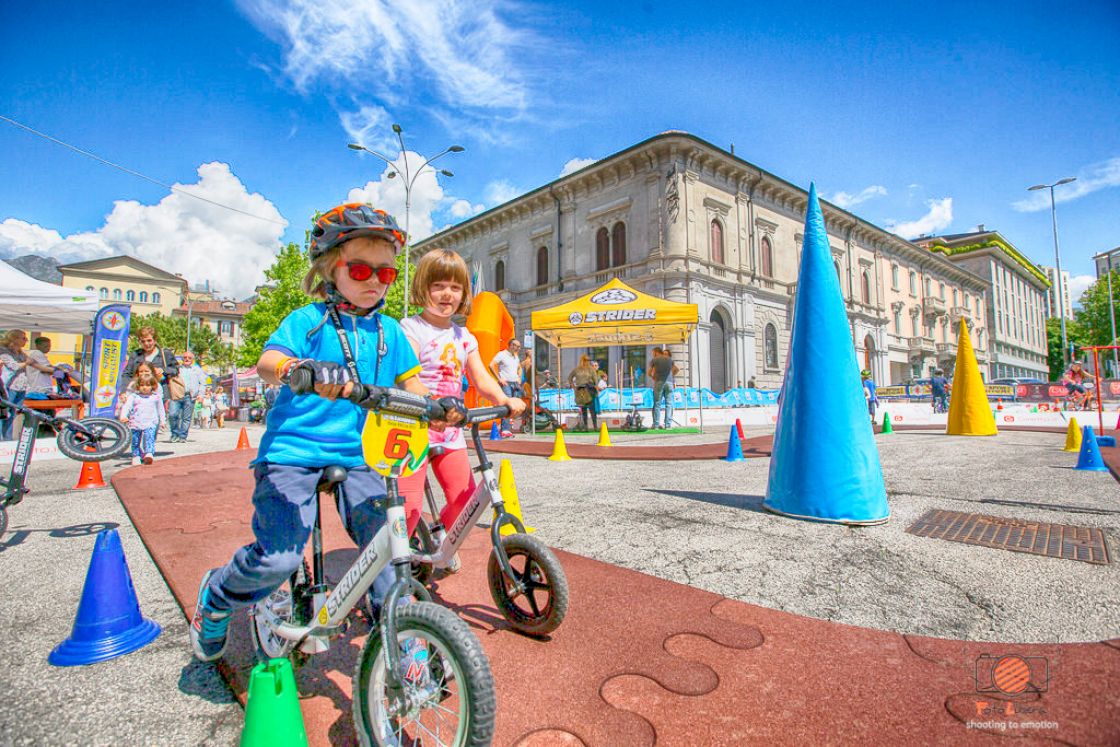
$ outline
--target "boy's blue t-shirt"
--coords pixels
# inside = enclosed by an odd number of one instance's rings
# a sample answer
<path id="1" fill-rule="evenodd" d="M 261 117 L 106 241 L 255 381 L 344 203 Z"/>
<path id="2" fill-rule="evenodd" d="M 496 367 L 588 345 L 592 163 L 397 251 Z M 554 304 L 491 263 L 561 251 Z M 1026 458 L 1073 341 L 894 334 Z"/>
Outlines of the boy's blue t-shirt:
<path id="1" fill-rule="evenodd" d="M 863 386 L 867 389 L 869 393 L 869 397 L 870 401 L 877 402 L 876 386 L 873 380 L 869 379 L 865 379 L 863 382 Z"/>
<path id="2" fill-rule="evenodd" d="M 934 396 L 941 396 L 945 394 L 948 383 L 947 377 L 940 376 L 942 377 L 933 377 L 931 380 L 931 391 Z"/>
<path id="3" fill-rule="evenodd" d="M 256 461 L 307 467 L 320 467 L 336 464 L 349 468 L 364 465 L 361 443 L 361 433 L 367 412 L 345 400 L 330 401 L 313 394 L 295 396 L 288 387 L 283 387 L 267 415 L 267 430 L 261 441 Z M 362 383 L 388 387 L 396 386 L 420 371 L 419 361 L 396 320 L 376 313 L 363 317 L 340 314 Z M 287 316 L 266 343 L 264 350 L 276 350 L 294 357 L 346 364 L 336 329 L 329 318 L 309 338 L 308 334 L 323 322 L 327 307 L 322 303 L 314 303 L 296 310 Z M 378 324 L 382 327 L 386 352 L 377 364 Z"/>

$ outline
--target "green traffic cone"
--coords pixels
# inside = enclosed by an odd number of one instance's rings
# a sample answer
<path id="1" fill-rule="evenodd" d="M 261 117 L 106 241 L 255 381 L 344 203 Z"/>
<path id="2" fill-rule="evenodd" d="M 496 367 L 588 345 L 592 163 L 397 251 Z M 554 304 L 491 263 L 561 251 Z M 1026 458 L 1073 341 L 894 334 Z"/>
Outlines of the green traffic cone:
<path id="1" fill-rule="evenodd" d="M 308 743 L 299 703 L 294 674 L 289 660 L 277 658 L 257 664 L 252 670 L 248 692 L 245 721 L 240 742 L 240 747 L 307 747 Z"/>
<path id="2" fill-rule="evenodd" d="M 884 411 L 884 414 L 881 432 L 883 434 L 888 434 L 893 433 L 893 429 L 890 417 L 888 412 Z"/>
<path id="3" fill-rule="evenodd" d="M 1031 413 L 1036 413 L 1038 412 L 1038 408 L 1037 405 L 1032 405 L 1031 409 Z"/>

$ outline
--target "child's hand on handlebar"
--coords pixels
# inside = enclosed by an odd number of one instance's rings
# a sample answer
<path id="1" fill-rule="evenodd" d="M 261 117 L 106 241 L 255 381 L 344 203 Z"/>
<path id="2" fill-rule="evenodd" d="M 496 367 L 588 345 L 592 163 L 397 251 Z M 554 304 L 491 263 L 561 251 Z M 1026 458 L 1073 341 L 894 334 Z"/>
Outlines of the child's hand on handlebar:
<path id="1" fill-rule="evenodd" d="M 506 401 L 498 404 L 507 406 L 510 411 L 510 417 L 518 417 L 526 408 L 526 404 L 524 400 L 518 397 L 507 397 Z"/>
<path id="2" fill-rule="evenodd" d="M 436 406 L 431 408 L 432 416 L 429 425 L 433 430 L 441 431 L 450 426 L 456 426 L 466 418 L 467 411 L 463 402 L 459 398 L 448 396 L 437 398 L 429 398 L 430 403 Z"/>
<path id="3" fill-rule="evenodd" d="M 296 369 L 304 369 L 310 373 L 314 384 L 314 390 L 317 395 L 329 400 L 348 397 L 353 388 L 353 382 L 346 367 L 340 364 L 328 361 L 319 361 L 308 359 L 302 359 L 291 366 L 284 373 L 284 378 Z"/>

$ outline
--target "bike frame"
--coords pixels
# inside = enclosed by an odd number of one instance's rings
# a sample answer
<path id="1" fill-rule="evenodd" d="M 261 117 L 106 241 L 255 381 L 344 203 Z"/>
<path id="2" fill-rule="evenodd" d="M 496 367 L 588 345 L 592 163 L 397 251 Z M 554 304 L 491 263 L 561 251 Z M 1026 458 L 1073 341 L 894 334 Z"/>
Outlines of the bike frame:
<path id="1" fill-rule="evenodd" d="M 57 429 L 60 425 L 71 427 L 92 436 L 84 426 L 66 417 L 52 416 L 12 402 L 0 397 L 0 407 L 20 412 L 25 418 L 21 426 L 17 447 L 10 475 L 7 480 L 0 479 L 0 485 L 5 489 L 0 501 L 0 507 L 19 503 L 28 491 L 26 487 L 26 477 L 40 423 L 46 423 Z"/>

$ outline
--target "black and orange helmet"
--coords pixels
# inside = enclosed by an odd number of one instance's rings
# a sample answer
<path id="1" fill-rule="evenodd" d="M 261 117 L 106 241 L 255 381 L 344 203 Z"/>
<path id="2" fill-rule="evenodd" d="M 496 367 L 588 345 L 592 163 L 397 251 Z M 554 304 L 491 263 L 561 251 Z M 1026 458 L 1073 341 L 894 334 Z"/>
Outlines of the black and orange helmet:
<path id="1" fill-rule="evenodd" d="M 326 212 L 316 221 L 312 230 L 309 257 L 313 262 L 331 249 L 349 239 L 366 236 L 383 238 L 393 244 L 395 253 L 399 253 L 407 241 L 407 235 L 402 231 L 393 217 L 387 212 L 362 203 L 345 203 Z"/>

